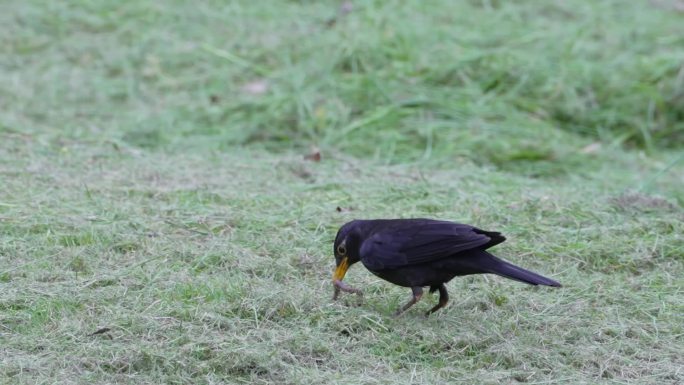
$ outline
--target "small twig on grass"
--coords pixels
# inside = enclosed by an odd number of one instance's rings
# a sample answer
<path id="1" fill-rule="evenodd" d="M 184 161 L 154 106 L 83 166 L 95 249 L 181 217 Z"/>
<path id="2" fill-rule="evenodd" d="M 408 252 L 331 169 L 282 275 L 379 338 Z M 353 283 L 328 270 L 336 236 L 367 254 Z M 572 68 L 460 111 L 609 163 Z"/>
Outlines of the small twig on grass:
<path id="1" fill-rule="evenodd" d="M 107 327 L 103 327 L 88 335 L 89 336 L 93 336 L 106 333 L 110 331 L 111 329 Z"/>

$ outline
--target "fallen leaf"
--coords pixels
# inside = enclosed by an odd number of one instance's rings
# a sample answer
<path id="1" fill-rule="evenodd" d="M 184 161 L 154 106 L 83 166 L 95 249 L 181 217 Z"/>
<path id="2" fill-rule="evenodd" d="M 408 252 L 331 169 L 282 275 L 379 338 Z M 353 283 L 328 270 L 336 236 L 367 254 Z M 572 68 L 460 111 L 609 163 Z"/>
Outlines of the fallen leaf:
<path id="1" fill-rule="evenodd" d="M 264 79 L 260 79 L 247 83 L 241 87 L 241 90 L 246 93 L 252 95 L 262 95 L 266 93 L 270 88 L 270 83 Z"/>
<path id="2" fill-rule="evenodd" d="M 341 6 L 340 9 L 340 13 L 343 15 L 350 13 L 353 9 L 353 3 L 350 1 L 344 1 Z"/>
<path id="3" fill-rule="evenodd" d="M 586 146 L 580 150 L 581 153 L 588 154 L 594 154 L 600 151 L 602 147 L 601 143 L 599 142 L 595 142 Z"/>
<path id="4" fill-rule="evenodd" d="M 304 156 L 304 159 L 307 160 L 315 162 L 320 162 L 321 160 L 321 154 L 319 150 L 315 150 L 312 152 Z"/>

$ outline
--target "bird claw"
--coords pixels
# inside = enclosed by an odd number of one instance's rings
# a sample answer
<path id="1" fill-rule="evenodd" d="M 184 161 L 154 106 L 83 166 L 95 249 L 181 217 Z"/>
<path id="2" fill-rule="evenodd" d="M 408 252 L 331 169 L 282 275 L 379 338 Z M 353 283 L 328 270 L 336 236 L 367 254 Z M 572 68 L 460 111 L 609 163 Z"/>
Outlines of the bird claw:
<path id="1" fill-rule="evenodd" d="M 335 280 L 333 283 L 334 289 L 333 300 L 336 300 L 338 297 L 340 292 L 343 291 L 349 293 L 356 293 L 359 298 L 359 303 L 361 303 L 363 294 L 361 290 L 350 286 L 339 280 Z"/>

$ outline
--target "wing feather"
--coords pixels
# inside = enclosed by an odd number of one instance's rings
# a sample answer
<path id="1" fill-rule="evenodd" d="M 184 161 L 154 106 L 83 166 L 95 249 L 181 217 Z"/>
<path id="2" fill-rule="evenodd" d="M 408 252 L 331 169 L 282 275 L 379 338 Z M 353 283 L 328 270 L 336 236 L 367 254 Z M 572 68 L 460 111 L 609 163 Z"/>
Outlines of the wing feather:
<path id="1" fill-rule="evenodd" d="M 384 226 L 376 230 L 373 235 L 367 238 L 360 247 L 360 257 L 363 264 L 370 270 L 378 271 L 399 268 L 433 261 L 449 257 L 459 252 L 479 247 L 490 243 L 492 239 L 480 230 L 467 225 L 444 221 L 431 221 L 412 221 L 400 226 Z"/>

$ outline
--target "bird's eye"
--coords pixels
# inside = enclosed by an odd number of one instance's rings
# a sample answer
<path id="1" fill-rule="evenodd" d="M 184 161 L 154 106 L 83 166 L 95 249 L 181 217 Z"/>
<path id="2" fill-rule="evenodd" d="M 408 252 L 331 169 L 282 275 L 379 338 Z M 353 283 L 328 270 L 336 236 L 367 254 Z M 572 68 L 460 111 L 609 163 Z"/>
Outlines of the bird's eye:
<path id="1" fill-rule="evenodd" d="M 337 251 L 339 255 L 346 255 L 346 247 L 344 245 L 340 245 L 337 247 Z"/>

